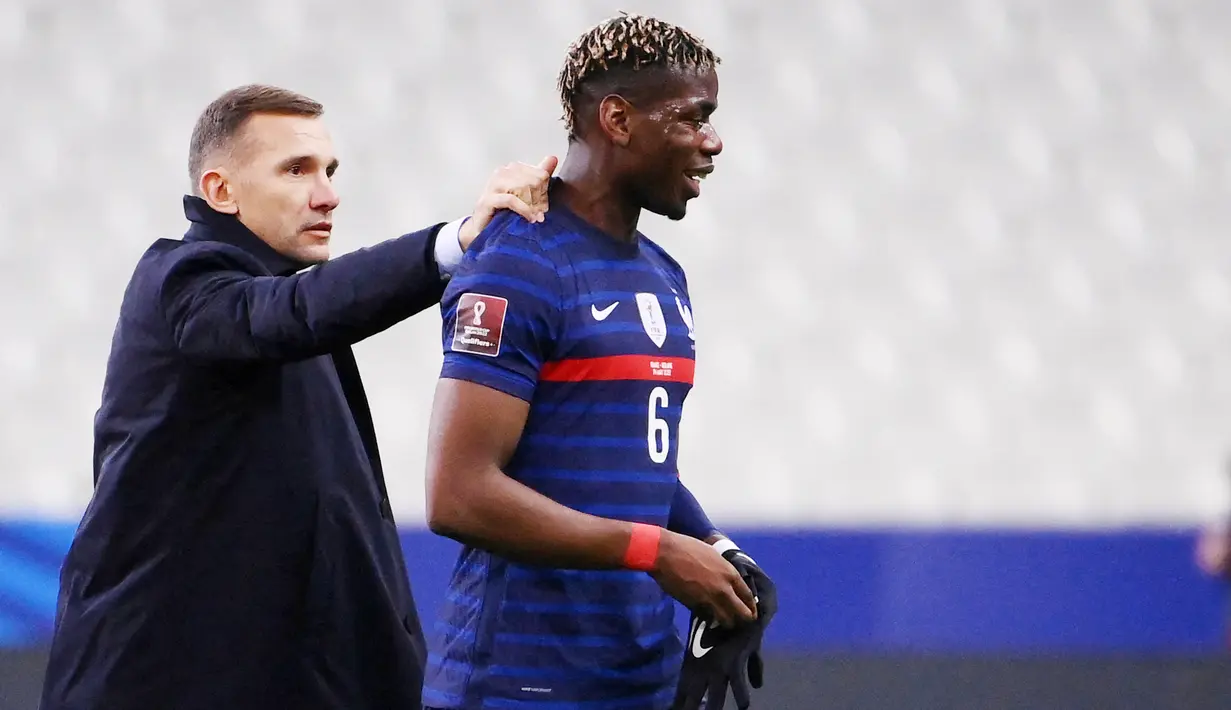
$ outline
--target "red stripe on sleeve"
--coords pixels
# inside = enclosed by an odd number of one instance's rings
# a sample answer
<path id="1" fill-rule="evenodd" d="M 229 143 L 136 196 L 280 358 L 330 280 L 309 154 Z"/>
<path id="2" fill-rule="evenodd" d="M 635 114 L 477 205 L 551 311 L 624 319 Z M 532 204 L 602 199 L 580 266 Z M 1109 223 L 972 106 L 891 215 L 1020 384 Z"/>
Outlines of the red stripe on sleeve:
<path id="1" fill-rule="evenodd" d="M 539 376 L 540 381 L 565 382 L 631 380 L 679 382 L 693 384 L 695 362 L 693 358 L 638 355 L 621 355 L 592 358 L 569 359 L 545 363 L 542 367 Z"/>

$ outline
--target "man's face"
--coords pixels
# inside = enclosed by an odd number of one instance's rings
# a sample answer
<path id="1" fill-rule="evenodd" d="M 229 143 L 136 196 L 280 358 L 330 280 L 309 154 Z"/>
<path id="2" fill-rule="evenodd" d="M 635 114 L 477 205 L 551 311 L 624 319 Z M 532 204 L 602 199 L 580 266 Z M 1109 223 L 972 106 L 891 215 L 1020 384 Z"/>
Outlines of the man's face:
<path id="1" fill-rule="evenodd" d="M 242 223 L 281 254 L 304 264 L 320 263 L 328 260 L 333 210 L 340 204 L 331 179 L 338 164 L 330 135 L 320 118 L 271 114 L 256 114 L 249 118 L 237 137 L 227 167 L 232 199 L 237 208 L 236 215 Z"/>
<path id="2" fill-rule="evenodd" d="M 633 188 L 644 208 L 674 220 L 682 219 L 686 213 L 687 202 L 700 195 L 700 181 L 713 170 L 713 158 L 722 151 L 723 144 L 710 120 L 717 107 L 718 79 L 714 70 L 700 73 L 675 72 L 665 81 L 657 98 L 637 108 L 637 114 L 630 126 L 630 149 L 632 153 Z"/>

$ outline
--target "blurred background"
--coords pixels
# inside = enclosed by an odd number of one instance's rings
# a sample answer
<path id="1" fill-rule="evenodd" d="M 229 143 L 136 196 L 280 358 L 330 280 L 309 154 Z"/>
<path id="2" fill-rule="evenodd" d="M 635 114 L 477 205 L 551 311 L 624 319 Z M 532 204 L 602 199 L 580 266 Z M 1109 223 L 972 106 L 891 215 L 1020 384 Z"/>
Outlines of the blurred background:
<path id="1" fill-rule="evenodd" d="M 698 334 L 697 380 L 682 423 L 681 474 L 707 509 L 780 583 L 783 609 L 769 633 L 769 669 L 756 708 L 1231 708 L 1223 582 L 1196 565 L 1197 532 L 1231 511 L 1231 234 L 1231 4 L 1223 0 L 726 0 L 721 2 L 397 0 L 213 0 L 0 0 L 0 149 L 7 167 L 0 175 L 0 593 L 0 710 L 33 710 L 53 617 L 60 561 L 91 492 L 91 427 L 118 305 L 135 260 L 153 239 L 182 234 L 188 138 L 198 111 L 224 90 L 250 81 L 283 85 L 322 101 L 341 154 L 335 254 L 467 213 L 489 173 L 500 164 L 566 150 L 554 80 L 570 40 L 619 9 L 653 14 L 697 32 L 723 58 L 717 127 L 727 147 L 684 222 L 645 217 L 641 226 L 687 268 Z M 357 346 L 421 612 L 431 627 L 456 548 L 424 528 L 423 441 L 440 356 L 439 314 L 431 311 Z M 1206 542 L 1217 567 L 1218 531 Z"/>

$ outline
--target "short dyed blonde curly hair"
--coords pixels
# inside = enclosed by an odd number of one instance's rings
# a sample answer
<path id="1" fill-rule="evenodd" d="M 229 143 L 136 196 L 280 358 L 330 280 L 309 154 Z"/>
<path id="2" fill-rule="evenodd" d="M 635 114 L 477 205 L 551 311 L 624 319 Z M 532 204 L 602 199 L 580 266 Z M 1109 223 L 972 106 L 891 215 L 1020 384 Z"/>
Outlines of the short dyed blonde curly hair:
<path id="1" fill-rule="evenodd" d="M 577 137 L 577 99 L 584 84 L 593 78 L 615 69 L 639 70 L 648 65 L 702 71 L 712 70 L 722 61 L 702 40 L 681 27 L 651 17 L 623 12 L 594 26 L 571 44 L 557 82 L 565 123 L 570 139 Z"/>

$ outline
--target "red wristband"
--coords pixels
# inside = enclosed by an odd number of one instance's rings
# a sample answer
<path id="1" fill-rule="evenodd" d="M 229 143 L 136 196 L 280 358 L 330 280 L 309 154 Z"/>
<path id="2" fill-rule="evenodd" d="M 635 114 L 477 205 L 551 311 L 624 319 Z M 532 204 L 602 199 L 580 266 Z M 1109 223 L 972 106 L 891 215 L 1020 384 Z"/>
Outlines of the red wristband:
<path id="1" fill-rule="evenodd" d="M 624 561 L 625 567 L 629 569 L 648 572 L 653 570 L 657 560 L 662 528 L 657 526 L 634 522 L 628 547 L 625 554 Z"/>

